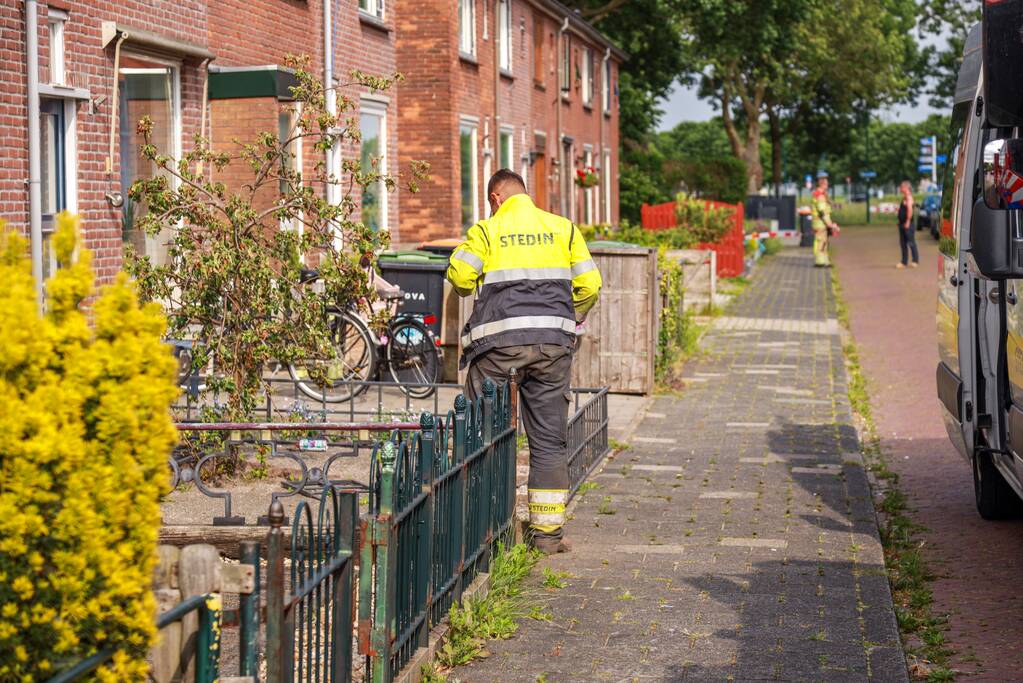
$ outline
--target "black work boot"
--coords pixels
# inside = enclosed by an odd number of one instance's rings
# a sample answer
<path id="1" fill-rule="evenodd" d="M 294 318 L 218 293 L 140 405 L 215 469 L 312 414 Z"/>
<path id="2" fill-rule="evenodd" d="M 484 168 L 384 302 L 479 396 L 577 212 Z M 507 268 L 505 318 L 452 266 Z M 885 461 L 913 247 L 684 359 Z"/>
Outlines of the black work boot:
<path id="1" fill-rule="evenodd" d="M 538 534 L 533 534 L 528 542 L 531 547 L 545 555 L 551 555 L 561 553 L 566 553 L 571 551 L 571 545 L 562 538 Z"/>

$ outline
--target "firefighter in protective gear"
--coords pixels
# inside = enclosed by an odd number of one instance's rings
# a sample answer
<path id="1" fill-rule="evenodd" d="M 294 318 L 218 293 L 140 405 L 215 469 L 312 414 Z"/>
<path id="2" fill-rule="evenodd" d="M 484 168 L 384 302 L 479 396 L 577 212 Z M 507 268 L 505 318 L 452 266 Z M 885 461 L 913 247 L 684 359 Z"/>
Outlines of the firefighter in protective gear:
<path id="1" fill-rule="evenodd" d="M 521 413 L 529 443 L 530 461 L 528 492 L 531 544 L 546 554 L 567 551 L 562 530 L 569 493 L 567 427 L 571 365 L 577 329 L 597 300 L 602 280 L 579 229 L 567 219 L 537 209 L 527 193 L 521 176 L 502 168 L 487 183 L 492 216 L 473 225 L 452 255 L 446 277 L 460 296 L 476 295 L 474 310 L 462 334 L 462 367 L 469 366 L 465 390 L 472 401 L 482 394 L 482 385 L 487 376 L 498 383 L 507 379 L 514 368 L 519 385 Z"/>
<path id="2" fill-rule="evenodd" d="M 813 191 L 811 200 L 812 226 L 814 233 L 814 239 L 813 250 L 816 267 L 830 267 L 830 263 L 828 251 L 829 243 L 829 236 L 839 233 L 839 226 L 831 220 L 831 207 L 828 195 L 829 182 L 827 173 L 822 171 L 818 175 L 818 187 Z"/>

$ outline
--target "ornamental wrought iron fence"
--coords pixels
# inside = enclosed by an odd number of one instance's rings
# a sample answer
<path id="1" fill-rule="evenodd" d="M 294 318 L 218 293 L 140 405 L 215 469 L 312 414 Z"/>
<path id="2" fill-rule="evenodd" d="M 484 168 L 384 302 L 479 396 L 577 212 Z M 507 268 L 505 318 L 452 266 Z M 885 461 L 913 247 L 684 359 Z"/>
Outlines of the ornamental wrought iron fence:
<path id="1" fill-rule="evenodd" d="M 419 433 L 401 434 L 379 446 L 371 473 L 369 511 L 364 523 L 360 560 L 359 641 L 361 653 L 366 656 L 368 681 L 388 683 L 412 658 L 418 648 L 427 646 L 430 628 L 440 621 L 480 572 L 486 571 L 497 543 L 514 537 L 516 481 L 515 381 L 498 387 L 488 379 L 477 402 L 469 402 L 461 394 L 445 418 L 423 414 Z"/>

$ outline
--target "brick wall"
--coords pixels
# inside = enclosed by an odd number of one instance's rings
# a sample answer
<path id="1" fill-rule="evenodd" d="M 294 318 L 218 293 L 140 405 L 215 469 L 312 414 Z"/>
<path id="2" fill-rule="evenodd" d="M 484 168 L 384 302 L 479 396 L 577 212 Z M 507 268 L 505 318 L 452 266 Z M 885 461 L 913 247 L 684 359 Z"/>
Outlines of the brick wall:
<path id="1" fill-rule="evenodd" d="M 593 107 L 584 109 L 574 78 L 571 96 L 559 105 L 557 33 L 563 19 L 526 0 L 511 0 L 512 73 L 495 76 L 495 0 L 476 0 L 477 55 L 472 61 L 459 56 L 457 2 L 432 0 L 397 0 L 398 66 L 408 79 L 400 88 L 400 155 L 403 161 L 420 158 L 431 162 L 433 181 L 419 196 L 403 199 L 403 240 L 407 242 L 461 235 L 460 189 L 461 183 L 459 128 L 463 116 L 478 120 L 479 152 L 477 156 L 479 215 L 487 216 L 485 170 L 497 171 L 497 146 L 501 129 L 510 127 L 513 133 L 513 171 L 523 172 L 522 154 L 542 151 L 544 158 L 525 165 L 527 188 L 545 209 L 560 211 L 557 110 L 562 110 L 561 134 L 575 138 L 575 153 L 567 171 L 573 174 L 586 144 L 593 148 L 593 165 L 601 167 L 603 149 L 611 150 L 612 221 L 618 221 L 617 194 L 618 118 L 616 97 L 609 117 L 603 114 L 600 97 L 601 73 L 595 73 Z M 605 47 L 580 33 L 572 32 L 574 51 L 587 44 L 593 49 L 597 71 Z M 543 36 L 541 81 L 536 84 L 534 32 L 538 26 Z M 601 188 L 594 190 L 594 221 L 603 218 Z M 582 219 L 583 192 L 577 192 L 575 218 Z M 536 147 L 538 131 L 546 136 L 544 146 Z M 494 109 L 495 77 L 499 110 Z"/>
<path id="2" fill-rule="evenodd" d="M 112 101 L 113 47 L 102 48 L 101 21 L 111 21 L 193 43 L 203 43 L 206 24 L 205 2 L 201 0 L 79 0 L 73 3 L 53 3 L 56 8 L 70 11 L 65 30 L 65 61 L 69 84 L 89 90 L 95 106 L 82 102 L 74 106 L 75 121 L 72 139 L 77 147 L 77 201 L 70 204 L 84 217 L 84 245 L 94 251 L 94 263 L 100 282 L 109 282 L 120 268 L 122 253 L 121 209 L 112 208 L 104 198 L 105 193 L 120 191 L 120 155 L 116 140 L 111 174 L 106 171 L 111 116 L 117 113 Z M 24 182 L 28 178 L 27 90 L 25 69 L 24 12 L 22 2 L 7 2 L 0 5 L 0 23 L 3 38 L 0 42 L 0 168 L 0 215 L 20 231 L 28 232 L 28 193 Z M 201 65 L 194 60 L 182 60 L 179 66 L 182 144 L 185 150 L 198 127 L 202 85 Z M 46 17 L 48 4 L 41 2 L 39 11 L 40 81 L 49 80 L 49 50 Z M 130 43 L 125 43 L 122 54 L 128 58 L 134 53 Z"/>

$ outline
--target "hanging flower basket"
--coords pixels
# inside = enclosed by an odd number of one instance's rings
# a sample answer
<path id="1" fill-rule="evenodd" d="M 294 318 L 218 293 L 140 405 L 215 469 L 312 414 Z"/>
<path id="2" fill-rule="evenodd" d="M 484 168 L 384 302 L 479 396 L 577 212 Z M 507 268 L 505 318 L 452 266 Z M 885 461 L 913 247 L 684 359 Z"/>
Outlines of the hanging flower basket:
<path id="1" fill-rule="evenodd" d="M 596 187 L 599 183 L 600 179 L 596 169 L 592 167 L 585 168 L 576 170 L 576 174 L 575 181 L 576 185 L 582 188 L 587 188 Z"/>

